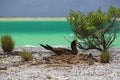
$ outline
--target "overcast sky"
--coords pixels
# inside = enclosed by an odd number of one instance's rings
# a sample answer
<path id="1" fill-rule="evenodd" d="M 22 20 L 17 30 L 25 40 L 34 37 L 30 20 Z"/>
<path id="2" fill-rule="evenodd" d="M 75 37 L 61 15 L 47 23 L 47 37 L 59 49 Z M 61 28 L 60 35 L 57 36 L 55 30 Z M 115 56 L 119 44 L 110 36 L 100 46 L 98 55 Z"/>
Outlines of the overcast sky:
<path id="1" fill-rule="evenodd" d="M 75 10 L 79 10 L 85 12 L 85 13 L 92 10 L 96 10 L 100 5 L 103 11 L 107 10 L 107 8 L 111 5 L 116 6 L 114 7 L 120 8 L 120 0 L 0 0 L 0 16 L 67 16 L 69 14 L 69 10 L 71 9 Z"/>

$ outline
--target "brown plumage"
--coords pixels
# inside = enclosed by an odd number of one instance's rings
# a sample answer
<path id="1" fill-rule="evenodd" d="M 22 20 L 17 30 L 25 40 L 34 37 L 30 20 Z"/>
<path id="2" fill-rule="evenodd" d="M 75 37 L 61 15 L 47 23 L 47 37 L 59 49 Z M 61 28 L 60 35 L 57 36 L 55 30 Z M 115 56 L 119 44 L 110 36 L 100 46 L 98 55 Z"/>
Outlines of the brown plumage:
<path id="1" fill-rule="evenodd" d="M 71 43 L 71 51 L 70 49 L 62 48 L 55 48 L 48 45 L 47 44 L 45 45 L 40 44 L 41 46 L 48 50 L 50 50 L 55 53 L 59 55 L 64 54 L 72 54 L 76 55 L 78 52 L 76 45 L 77 45 L 77 40 L 73 40 Z"/>

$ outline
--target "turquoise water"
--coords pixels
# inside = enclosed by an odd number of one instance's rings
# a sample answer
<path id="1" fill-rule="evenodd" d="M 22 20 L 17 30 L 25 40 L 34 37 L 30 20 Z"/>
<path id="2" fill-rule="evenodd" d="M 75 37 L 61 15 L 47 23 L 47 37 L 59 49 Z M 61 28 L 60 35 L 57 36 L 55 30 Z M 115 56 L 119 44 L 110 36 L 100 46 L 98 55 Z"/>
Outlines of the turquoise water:
<path id="1" fill-rule="evenodd" d="M 49 44 L 54 46 L 59 45 L 69 45 L 69 42 L 63 37 L 67 37 L 65 38 L 70 39 L 70 35 L 72 34 L 72 31 L 71 31 L 69 22 L 65 21 L 1 21 L 0 24 L 0 33 L 3 34 L 11 34 L 14 40 L 15 40 L 16 46 L 21 46 L 28 45 L 39 46 L 39 43 L 44 44 Z"/>
<path id="2" fill-rule="evenodd" d="M 39 43 L 44 44 L 48 44 L 53 46 L 60 45 L 65 45 L 69 46 L 71 44 L 64 38 L 66 38 L 71 41 L 73 39 L 70 37 L 73 33 L 70 28 L 70 23 L 67 21 L 63 20 L 62 22 L 62 20 L 58 21 L 60 20 L 54 21 L 56 20 L 52 21 L 46 21 L 48 20 L 42 21 L 37 20 L 35 21 L 10 21 L 4 20 L 6 21 L 0 21 L 0 31 L 1 35 L 4 34 L 11 34 L 13 38 L 15 41 L 17 47 L 20 46 L 28 45 L 39 46 Z M 117 38 L 113 44 L 114 47 L 120 47 L 120 38 L 119 33 Z"/>

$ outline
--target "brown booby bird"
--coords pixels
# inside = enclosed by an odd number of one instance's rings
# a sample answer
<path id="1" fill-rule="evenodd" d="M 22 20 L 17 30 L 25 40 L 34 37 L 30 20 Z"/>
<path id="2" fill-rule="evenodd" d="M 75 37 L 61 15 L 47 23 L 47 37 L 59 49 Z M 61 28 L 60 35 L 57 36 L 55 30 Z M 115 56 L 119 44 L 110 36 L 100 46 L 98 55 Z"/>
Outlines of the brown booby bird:
<path id="1" fill-rule="evenodd" d="M 41 46 L 48 50 L 50 50 L 55 53 L 59 55 L 64 54 L 72 54 L 77 55 L 78 52 L 77 47 L 76 47 L 79 42 L 77 40 L 73 40 L 71 43 L 71 51 L 70 49 L 62 48 L 57 47 L 59 48 L 57 48 L 47 45 L 48 44 L 44 45 L 40 44 Z"/>

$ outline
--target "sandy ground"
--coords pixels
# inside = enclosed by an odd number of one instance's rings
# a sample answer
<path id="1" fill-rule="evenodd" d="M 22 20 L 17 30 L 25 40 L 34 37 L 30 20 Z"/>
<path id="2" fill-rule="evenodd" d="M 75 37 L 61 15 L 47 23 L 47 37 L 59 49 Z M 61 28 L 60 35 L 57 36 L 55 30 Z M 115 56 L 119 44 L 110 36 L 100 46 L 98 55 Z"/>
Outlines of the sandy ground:
<path id="1" fill-rule="evenodd" d="M 68 20 L 64 17 L 2 17 L 1 16 L 0 21 L 6 21 L 4 20 L 11 21 L 37 21 L 35 20 L 42 21 L 47 21 L 45 20 L 50 21 L 66 21 Z"/>
<path id="2" fill-rule="evenodd" d="M 101 64 L 97 63 L 95 64 L 90 66 L 88 65 L 71 65 L 67 66 L 65 65 L 61 66 L 57 66 L 45 65 L 46 64 L 42 65 L 23 65 L 16 67 L 12 67 L 8 68 L 8 70 L 1 71 L 0 74 L 0 80 L 120 80 L 120 63 Z"/>
<path id="3" fill-rule="evenodd" d="M 4 20 L 11 21 L 37 21 L 35 20 L 42 21 L 47 21 L 45 20 L 50 21 L 67 21 L 66 17 L 0 17 L 0 21 L 6 21 Z M 117 18 L 117 20 L 120 20 L 120 18 Z"/>
<path id="4" fill-rule="evenodd" d="M 17 64 L 16 61 L 18 62 L 21 61 L 21 58 L 17 56 L 11 56 L 7 61 L 3 61 L 3 63 L 7 65 L 11 64 L 12 66 L 9 67 L 8 65 L 7 70 L 1 70 L 0 73 L 0 80 L 120 80 L 120 50 L 119 48 L 115 48 L 110 50 L 113 54 L 113 58 L 111 62 L 110 60 L 110 63 L 104 64 L 97 62 L 94 63 L 96 64 L 91 65 L 84 63 L 86 64 L 77 63 L 79 64 L 61 64 L 40 64 L 34 65 L 27 62 L 24 64 L 18 66 L 14 65 L 13 67 L 12 63 Z M 37 58 L 41 58 L 39 57 L 41 56 L 45 57 L 50 56 L 51 52 L 47 51 L 46 50 L 42 48 L 41 50 L 40 49 L 40 47 L 33 47 L 31 48 L 29 47 L 25 48 L 34 52 L 38 50 L 38 51 L 41 51 L 40 53 L 42 54 L 40 55 L 33 53 L 37 55 L 33 55 Z M 88 51 L 83 51 L 86 52 L 93 53 L 95 54 L 99 52 L 90 50 Z M 74 61 L 75 58 L 74 55 L 72 59 L 72 57 L 68 58 Z M 19 48 L 15 49 L 19 51 L 22 48 Z M 63 59 L 64 57 L 63 61 L 65 58 L 64 56 Z M 56 61 L 57 61 L 58 57 L 57 60 L 55 57 Z M 41 53 L 41 52 L 45 52 L 43 53 Z M 61 58 L 58 59 L 62 59 L 62 57 Z M 1 66 L 2 64 L 2 63 L 0 64 Z M 80 49 L 79 52 L 81 51 Z"/>

